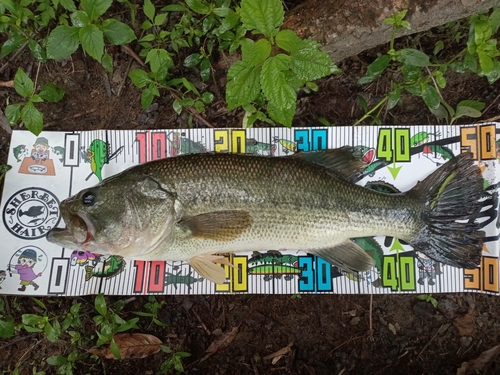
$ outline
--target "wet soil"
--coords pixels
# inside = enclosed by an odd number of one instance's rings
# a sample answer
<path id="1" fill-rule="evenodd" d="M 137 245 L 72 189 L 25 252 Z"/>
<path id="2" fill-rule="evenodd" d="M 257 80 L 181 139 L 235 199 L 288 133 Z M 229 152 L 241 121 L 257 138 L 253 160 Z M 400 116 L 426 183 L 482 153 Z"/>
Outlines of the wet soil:
<path id="1" fill-rule="evenodd" d="M 154 334 L 176 351 L 191 353 L 183 362 L 187 374 L 306 374 L 310 375 L 345 374 L 446 374 L 469 373 L 500 374 L 500 365 L 495 356 L 478 358 L 478 371 L 456 372 L 462 365 L 479 357 L 481 353 L 500 344 L 500 298 L 484 294 L 458 294 L 436 295 L 437 308 L 413 295 L 314 295 L 290 296 L 256 295 L 212 296 L 155 296 L 164 304 L 157 317 L 166 327 L 153 324 L 147 319 L 140 319 L 140 332 Z M 188 114 L 177 115 L 172 108 L 173 98 L 165 91 L 147 111 L 141 108 L 139 90 L 126 78 L 128 72 L 139 64 L 120 48 L 112 50 L 116 69 L 110 75 L 96 62 L 79 51 L 66 61 L 50 61 L 39 67 L 38 83 L 53 82 L 67 90 L 64 99 L 58 103 L 41 104 L 47 130 L 64 131 L 77 130 L 187 128 Z M 318 93 L 301 94 L 293 126 L 317 126 L 321 117 L 336 125 L 352 125 L 364 113 L 355 98 L 362 93 L 371 107 L 389 90 L 390 81 L 382 79 L 366 87 L 357 85 L 367 66 L 387 45 L 340 62 L 343 73 L 319 81 Z M 34 366 L 48 374 L 55 373 L 56 368 L 43 364 L 42 359 L 54 355 L 68 355 L 73 348 L 66 334 L 65 340 L 50 344 L 42 333 L 28 333 L 23 330 L 10 340 L 0 340 L 0 371 L 10 372 L 17 364 L 22 374 L 32 374 Z M 449 104 L 455 106 L 460 100 L 471 99 L 484 101 L 487 108 L 479 120 L 500 119 L 500 84 L 489 85 L 485 78 L 448 72 L 446 88 L 442 92 Z M 194 118 L 192 127 L 239 127 L 243 113 L 238 110 L 228 113 L 224 105 L 225 67 L 230 56 L 221 55 L 212 79 L 205 89 L 215 94 L 216 99 L 203 115 L 204 121 Z M 97 360 L 87 357 L 78 362 L 74 374 L 156 374 L 168 354 L 158 353 L 151 357 L 131 360 Z M 421 98 L 403 96 L 402 104 L 380 115 L 384 124 L 420 124 L 439 123 L 426 108 Z M 73 303 L 82 302 L 83 334 L 89 337 L 96 334 L 90 317 L 94 315 L 92 296 L 75 298 L 41 299 L 55 316 L 69 309 Z M 28 297 L 4 297 L 8 312 L 19 322 L 22 313 L 42 313 L 41 309 Z M 35 77 L 39 66 L 24 50 L 0 75 L 1 82 L 11 80 L 19 66 Z M 143 311 L 148 297 L 106 297 L 110 306 L 122 298 L 127 302 L 121 315 L 125 320 L 134 317 L 133 311 Z M 237 327 L 237 332 L 228 345 L 202 361 L 209 347 Z M 6 163 L 10 134 L 0 129 L 0 164 Z M 1 110 L 9 96 L 12 103 L 20 100 L 12 89 L 0 88 Z M 420 46 L 431 53 L 434 39 L 427 34 L 419 37 Z M 283 357 L 265 358 L 288 346 Z M 406 38 L 398 42 L 407 45 L 414 43 L 415 38 Z M 196 80 L 196 72 L 183 71 L 192 80 Z M 461 119 L 458 123 L 470 123 L 472 119 Z M 79 347 L 83 354 L 89 348 Z M 454 50 L 441 52 L 452 55 Z"/>

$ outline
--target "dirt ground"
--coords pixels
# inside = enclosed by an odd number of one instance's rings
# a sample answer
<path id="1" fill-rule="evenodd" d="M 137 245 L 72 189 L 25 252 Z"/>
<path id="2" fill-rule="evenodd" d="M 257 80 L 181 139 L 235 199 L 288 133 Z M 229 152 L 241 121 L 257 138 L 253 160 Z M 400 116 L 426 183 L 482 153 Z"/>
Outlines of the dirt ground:
<path id="1" fill-rule="evenodd" d="M 187 374 L 304 374 L 311 375 L 344 374 L 456 374 L 463 363 L 477 358 L 485 351 L 500 344 L 500 298 L 483 294 L 463 294 L 433 295 L 438 303 L 437 308 L 413 295 L 396 295 L 328 295 L 280 296 L 266 295 L 204 296 L 157 296 L 165 304 L 158 317 L 167 327 L 152 326 L 145 320 L 140 320 L 141 332 L 155 334 L 174 350 L 192 353 L 184 362 Z M 40 66 L 38 83 L 53 82 L 67 90 L 62 102 L 39 105 L 45 116 L 45 129 L 59 131 L 103 129 L 150 129 L 187 127 L 187 115 L 177 116 L 172 108 L 173 99 L 165 92 L 146 112 L 140 106 L 140 94 L 127 77 L 127 72 L 139 65 L 121 49 L 114 49 L 115 71 L 108 75 L 100 65 L 79 50 L 70 60 L 49 62 Z M 321 80 L 318 93 L 301 96 L 293 126 L 318 126 L 321 117 L 336 125 L 351 125 L 364 113 L 356 101 L 356 94 L 363 93 L 371 106 L 388 91 L 389 82 L 382 80 L 364 88 L 356 84 L 368 65 L 386 45 L 339 63 L 343 73 Z M 14 364 L 21 362 L 21 374 L 31 374 L 33 365 L 48 356 L 69 353 L 71 349 L 68 343 L 51 344 L 40 334 L 29 334 L 22 330 L 14 339 L 0 341 L 0 371 L 5 371 Z M 498 119 L 500 115 L 500 84 L 489 85 L 485 78 L 448 72 L 446 76 L 448 84 L 442 95 L 453 107 L 464 98 L 485 101 L 486 109 L 481 120 Z M 162 352 L 145 359 L 119 361 L 83 359 L 74 374 L 155 374 L 166 357 Z M 218 69 L 206 90 L 215 94 L 216 99 L 203 116 L 214 127 L 240 127 L 243 112 L 236 110 L 228 114 L 224 102 L 225 70 Z M 402 103 L 383 115 L 383 123 L 408 125 L 438 123 L 420 98 L 405 96 Z M 0 81 L 12 80 L 19 65 L 33 77 L 39 67 L 25 50 L 0 75 Z M 3 297 L 11 314 L 19 318 L 22 313 L 39 313 L 38 308 L 29 297 Z M 51 309 L 63 311 L 76 302 L 93 305 L 93 297 L 55 299 L 41 298 Z M 209 345 L 237 326 L 237 334 L 226 348 L 201 361 Z M 132 311 L 142 311 L 148 297 L 133 297 L 127 301 L 122 317 L 127 320 L 133 317 Z M 478 371 L 464 373 L 500 374 L 500 361 L 484 356 L 478 360 L 484 366 Z M 0 129 L 0 164 L 6 163 L 9 144 L 9 134 Z M 14 102 L 20 99 L 12 89 L 2 88 L 0 92 L 0 107 L 4 110 L 7 97 Z M 277 361 L 264 358 L 290 345 L 290 350 Z M 432 51 L 432 36 L 425 35 L 420 38 L 419 45 Z M 84 329 L 88 335 L 94 334 L 95 327 L 87 324 Z M 53 366 L 40 367 L 48 374 L 56 372 Z M 128 297 L 108 297 L 109 304 Z M 194 118 L 194 127 L 205 127 L 203 123 Z M 219 65 L 223 66 L 227 57 L 221 55 Z M 472 119 L 461 119 L 458 123 L 470 123 Z M 412 39 L 405 39 L 399 43 L 412 43 Z"/>

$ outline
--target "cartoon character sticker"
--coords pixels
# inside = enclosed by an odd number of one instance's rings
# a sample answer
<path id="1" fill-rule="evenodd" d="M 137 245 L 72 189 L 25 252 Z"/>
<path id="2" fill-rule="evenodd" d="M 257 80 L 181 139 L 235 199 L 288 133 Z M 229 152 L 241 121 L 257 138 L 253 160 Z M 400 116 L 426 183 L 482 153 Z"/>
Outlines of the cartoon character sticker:
<path id="1" fill-rule="evenodd" d="M 123 151 L 124 147 L 123 145 L 110 155 L 111 149 L 109 143 L 99 139 L 94 139 L 88 148 L 82 147 L 80 153 L 82 158 L 85 163 L 90 163 L 90 167 L 92 172 L 87 176 L 86 181 L 90 179 L 94 174 L 100 182 L 102 180 L 102 170 L 105 164 L 114 159 Z"/>
<path id="2" fill-rule="evenodd" d="M 42 276 L 47 264 L 47 256 L 43 250 L 35 246 L 27 246 L 18 250 L 11 258 L 8 269 L 11 277 L 13 272 L 18 274 L 20 278 L 20 286 L 17 290 L 22 292 L 26 291 L 28 287 L 32 286 L 34 291 L 39 290 L 39 285 L 34 281 Z"/>
<path id="3" fill-rule="evenodd" d="M 425 255 L 421 253 L 417 252 L 418 257 L 417 258 L 417 266 L 419 273 L 419 277 L 417 281 L 419 285 L 424 285 L 426 279 L 428 285 L 431 286 L 435 285 L 435 280 L 437 275 L 441 275 L 442 273 L 440 268 L 440 264 L 429 258 Z"/>
<path id="4" fill-rule="evenodd" d="M 54 164 L 51 158 L 51 152 L 53 152 L 59 156 L 59 160 L 62 161 L 62 156 L 64 153 L 64 148 L 59 146 L 51 147 L 47 138 L 43 137 L 37 137 L 30 153 L 26 145 L 19 145 L 13 148 L 13 152 L 14 156 L 18 162 L 22 162 L 18 173 L 48 176 L 55 176 L 55 171 Z"/>

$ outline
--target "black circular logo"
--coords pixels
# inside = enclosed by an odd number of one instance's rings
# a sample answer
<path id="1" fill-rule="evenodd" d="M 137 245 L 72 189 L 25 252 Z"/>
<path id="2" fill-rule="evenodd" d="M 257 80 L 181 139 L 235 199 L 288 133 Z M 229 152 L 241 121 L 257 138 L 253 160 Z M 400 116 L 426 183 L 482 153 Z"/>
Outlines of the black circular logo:
<path id="1" fill-rule="evenodd" d="M 60 220 L 59 199 L 48 190 L 41 188 L 32 187 L 20 190 L 9 198 L 6 203 L 3 212 L 3 221 L 6 228 L 15 236 L 23 239 L 32 240 L 44 237 L 48 231 L 57 226 Z"/>

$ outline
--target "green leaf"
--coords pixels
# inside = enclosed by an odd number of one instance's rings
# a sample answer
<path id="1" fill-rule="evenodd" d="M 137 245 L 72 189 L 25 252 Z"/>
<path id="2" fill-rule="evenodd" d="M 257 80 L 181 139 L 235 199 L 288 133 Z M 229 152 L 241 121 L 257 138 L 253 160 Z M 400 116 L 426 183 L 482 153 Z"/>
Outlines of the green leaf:
<path id="1" fill-rule="evenodd" d="M 63 98 L 65 94 L 65 90 L 57 86 L 53 83 L 52 82 L 48 82 L 42 86 L 41 90 L 39 94 L 41 98 L 50 102 L 58 102 Z"/>
<path id="2" fill-rule="evenodd" d="M 457 119 L 463 116 L 471 117 L 473 118 L 477 118 L 481 117 L 482 113 L 476 109 L 465 105 L 461 105 L 463 106 L 457 106 L 456 112 L 453 118 Z"/>
<path id="3" fill-rule="evenodd" d="M 288 108 L 284 108 L 275 106 L 272 102 L 269 102 L 267 109 L 271 119 L 288 127 L 292 127 L 292 121 L 295 114 L 296 106 L 295 102 Z"/>
<path id="4" fill-rule="evenodd" d="M 226 101 L 228 104 L 228 111 L 230 111 L 236 107 L 250 103 L 256 99 L 260 92 L 260 71 L 255 67 L 244 61 L 238 61 L 229 68 L 228 77 L 229 81 L 226 87 Z"/>
<path id="5" fill-rule="evenodd" d="M 91 21 L 95 21 L 100 16 L 104 14 L 112 4 L 112 0 L 82 0 L 81 5 L 88 15 Z"/>
<path id="6" fill-rule="evenodd" d="M 183 65 L 186 67 L 193 67 L 197 65 L 200 61 L 201 57 L 201 54 L 199 53 L 193 53 L 185 58 Z"/>
<path id="7" fill-rule="evenodd" d="M 46 62 L 47 59 L 45 51 L 42 48 L 38 42 L 32 39 L 30 39 L 28 43 L 30 49 L 34 57 L 42 62 Z"/>
<path id="8" fill-rule="evenodd" d="M 241 46 L 242 52 L 242 59 L 247 62 L 251 65 L 255 66 L 259 65 L 265 61 L 269 56 L 271 52 L 271 45 L 268 40 L 264 39 L 260 39 L 256 43 L 249 39 L 245 39 Z"/>
<path id="9" fill-rule="evenodd" d="M 80 28 L 62 25 L 55 28 L 50 34 L 47 39 L 46 52 L 47 50 L 47 58 L 52 59 L 59 59 L 67 57 L 74 53 L 78 47 L 79 43 L 79 32 Z"/>
<path id="10" fill-rule="evenodd" d="M 492 33 L 494 34 L 498 31 L 500 24 L 500 8 L 495 8 L 489 17 L 490 24 L 492 28 Z"/>
<path id="11" fill-rule="evenodd" d="M 493 59 L 487 54 L 483 52 L 479 52 L 478 55 L 480 65 L 482 72 L 487 73 L 491 72 L 493 69 Z"/>
<path id="12" fill-rule="evenodd" d="M 441 104 L 440 104 L 437 109 L 430 109 L 431 113 L 438 119 L 440 120 L 444 120 L 447 122 L 448 122 L 449 114 L 445 106 Z"/>
<path id="13" fill-rule="evenodd" d="M 39 110 L 35 108 L 32 102 L 30 100 L 24 107 L 21 111 L 21 118 L 23 122 L 25 127 L 34 134 L 38 136 L 43 128 L 43 115 Z"/>
<path id="14" fill-rule="evenodd" d="M 160 69 L 160 68 L 164 69 L 168 69 L 169 67 L 173 66 L 173 61 L 170 54 L 164 49 L 151 49 L 148 53 L 145 62 L 150 64 L 151 70 L 152 72 L 157 73 Z"/>
<path id="15" fill-rule="evenodd" d="M 400 100 L 401 92 L 399 85 L 397 85 L 393 90 L 389 92 L 388 97 L 389 98 L 388 100 L 387 109 L 389 110 L 395 107 L 399 101 Z"/>
<path id="16" fill-rule="evenodd" d="M 16 125 L 20 118 L 21 114 L 21 109 L 23 105 L 23 103 L 15 103 L 17 104 L 12 104 L 7 106 L 5 109 L 5 115 L 7 119 L 9 124 L 12 126 Z"/>
<path id="17" fill-rule="evenodd" d="M 157 26 L 161 26 L 165 21 L 168 15 L 167 13 L 161 13 L 156 16 L 154 20 L 154 25 Z"/>
<path id="18" fill-rule="evenodd" d="M 6 319 L 0 319 L 0 338 L 5 339 L 9 338 L 13 336 L 14 336 L 15 331 L 14 322 L 12 316 L 8 316 L 4 318 Z"/>
<path id="19" fill-rule="evenodd" d="M 434 86 L 430 85 L 426 85 L 426 86 L 422 92 L 422 97 L 424 101 L 429 108 L 434 110 L 438 108 L 440 104 L 440 97 L 438 92 Z"/>
<path id="20" fill-rule="evenodd" d="M 12 52 L 16 50 L 27 40 L 25 36 L 17 31 L 18 30 L 14 30 L 13 29 L 11 38 L 4 42 L 1 48 L 0 54 L 0 58 L 2 58 L 6 56 Z"/>
<path id="21" fill-rule="evenodd" d="M 128 43 L 136 39 L 135 33 L 130 27 L 123 23 L 117 20 L 111 18 L 106 20 L 102 24 L 102 30 L 107 39 L 111 44 L 116 45 L 123 45 Z"/>
<path id="22" fill-rule="evenodd" d="M 201 97 L 201 100 L 206 104 L 212 103 L 215 98 L 215 97 L 212 93 L 208 92 L 204 92 Z"/>
<path id="23" fill-rule="evenodd" d="M 397 56 L 397 60 L 405 64 L 414 66 L 425 67 L 430 65 L 429 57 L 424 52 L 414 49 L 407 48 L 409 49 L 404 49 L 400 50 Z"/>
<path id="24" fill-rule="evenodd" d="M 204 58 L 201 60 L 200 67 L 200 74 L 203 81 L 207 81 L 210 77 L 211 71 L 211 66 L 210 62 L 208 58 Z"/>
<path id="25" fill-rule="evenodd" d="M 38 94 L 34 94 L 30 97 L 30 101 L 34 103 L 41 102 L 43 102 L 43 100 Z"/>
<path id="26" fill-rule="evenodd" d="M 368 67 L 364 77 L 363 77 L 358 80 L 358 84 L 364 84 L 369 83 L 376 79 L 387 67 L 390 61 L 390 56 L 385 54 L 376 58 Z"/>
<path id="27" fill-rule="evenodd" d="M 21 68 L 18 68 L 18 69 L 14 78 L 14 87 L 17 93 L 21 96 L 25 97 L 29 97 L 33 94 L 34 88 L 34 83 L 26 74 Z"/>
<path id="28" fill-rule="evenodd" d="M 440 40 L 436 42 L 434 47 L 433 54 L 436 56 L 440 51 L 444 49 L 444 42 L 441 40 Z"/>
<path id="29" fill-rule="evenodd" d="M 72 12 L 76 11 L 76 8 L 73 0 L 59 0 L 59 4 L 61 4 L 63 8 L 64 8 L 69 11 Z"/>
<path id="30" fill-rule="evenodd" d="M 150 88 L 146 88 L 142 91 L 141 96 L 141 105 L 144 110 L 148 108 L 151 104 L 154 98 L 154 94 L 152 90 Z"/>
<path id="31" fill-rule="evenodd" d="M 22 316 L 22 320 L 23 324 L 33 326 L 41 325 L 45 323 L 46 321 L 44 317 L 39 315 L 33 314 L 23 314 Z"/>
<path id="32" fill-rule="evenodd" d="M 60 333 L 60 328 L 59 324 L 56 319 L 53 327 L 50 323 L 51 322 L 46 322 L 44 329 L 45 337 L 51 342 L 56 342 L 59 338 L 61 331 Z"/>
<path id="33" fill-rule="evenodd" d="M 457 104 L 457 110 L 459 107 L 466 106 L 472 108 L 478 111 L 482 111 L 485 107 L 485 103 L 483 102 L 472 100 L 463 100 Z"/>
<path id="34" fill-rule="evenodd" d="M 406 65 L 405 63 L 401 69 L 406 83 L 414 82 L 418 80 L 420 78 L 421 74 L 421 68 L 411 65 Z"/>
<path id="35" fill-rule="evenodd" d="M 186 4 L 195 12 L 201 14 L 208 14 L 210 11 L 210 6 L 203 1 L 201 0 L 185 0 Z"/>
<path id="36" fill-rule="evenodd" d="M 340 71 L 336 65 L 333 62 L 328 54 L 317 49 L 317 47 L 312 48 L 309 42 L 309 47 L 296 50 L 291 53 L 290 58 L 290 69 L 296 73 L 299 78 L 305 81 L 311 81 L 336 73 Z"/>
<path id="37" fill-rule="evenodd" d="M 268 37 L 275 35 L 277 28 L 283 24 L 284 14 L 283 6 L 280 0 L 268 0 L 264 1 L 246 0 L 241 0 L 241 7 L 239 11 L 242 23 L 247 30 L 255 30 L 263 34 Z"/>
<path id="38" fill-rule="evenodd" d="M 100 62 L 103 54 L 104 48 L 103 32 L 94 24 L 90 24 L 83 27 L 79 30 L 79 37 L 83 48 L 89 55 L 95 59 Z"/>
<path id="39" fill-rule="evenodd" d="M 133 318 L 120 325 L 116 331 L 117 332 L 122 332 L 135 328 L 139 328 L 136 324 L 139 320 L 139 318 Z"/>
<path id="40" fill-rule="evenodd" d="M 49 365 L 57 366 L 61 366 L 66 364 L 67 362 L 67 358 L 63 356 L 50 356 L 52 357 L 48 357 L 46 361 Z"/>
<path id="41" fill-rule="evenodd" d="M 107 307 L 105 299 L 103 294 L 98 294 L 95 298 L 94 304 L 95 308 L 97 311 L 101 316 L 105 316 L 107 313 Z"/>
<path id="42" fill-rule="evenodd" d="M 297 35 L 294 31 L 290 30 L 280 30 L 276 36 L 276 44 L 282 49 L 288 52 L 292 52 L 300 48 L 304 41 L 299 37 Z"/>
<path id="43" fill-rule="evenodd" d="M 293 112 L 295 112 L 296 94 L 295 90 L 287 83 L 283 71 L 283 64 L 278 58 L 273 57 L 266 60 L 262 68 L 261 77 L 261 84 L 262 90 L 265 96 L 272 108 L 273 112 L 269 112 L 273 119 L 287 126 L 291 126 L 291 120 L 288 115 L 290 111 L 286 111 L 293 107 Z M 273 116 L 273 113 L 277 115 L 283 114 L 284 117 L 280 119 L 279 117 Z"/>
<path id="44" fill-rule="evenodd" d="M 147 85 L 148 84 L 153 82 L 146 72 L 144 70 L 140 69 L 134 69 L 129 73 L 129 77 L 132 81 L 135 86 L 139 88 L 141 88 Z"/>
<path id="45" fill-rule="evenodd" d="M 446 80 L 444 76 L 441 72 L 438 71 L 436 74 L 436 82 L 440 88 L 445 88 L 446 84 Z"/>
<path id="46" fill-rule="evenodd" d="M 112 56 L 105 52 L 102 59 L 101 63 L 105 70 L 111 73 L 112 71 L 113 73 L 113 60 Z"/>
<path id="47" fill-rule="evenodd" d="M 114 356 L 118 359 L 121 359 L 121 355 L 120 350 L 114 339 L 114 337 L 111 341 L 110 346 L 111 351 Z"/>
<path id="48" fill-rule="evenodd" d="M 173 103 L 173 108 L 175 112 L 179 115 L 180 115 L 183 109 L 183 108 L 180 102 L 176 98 Z"/>
<path id="49" fill-rule="evenodd" d="M 82 11 L 74 11 L 70 16 L 73 26 L 78 27 L 83 27 L 91 23 L 89 17 L 86 12 Z"/>
<path id="50" fill-rule="evenodd" d="M 156 12 L 155 7 L 150 0 L 145 0 L 144 3 L 143 10 L 145 15 L 152 21 L 154 21 L 155 14 Z"/>

